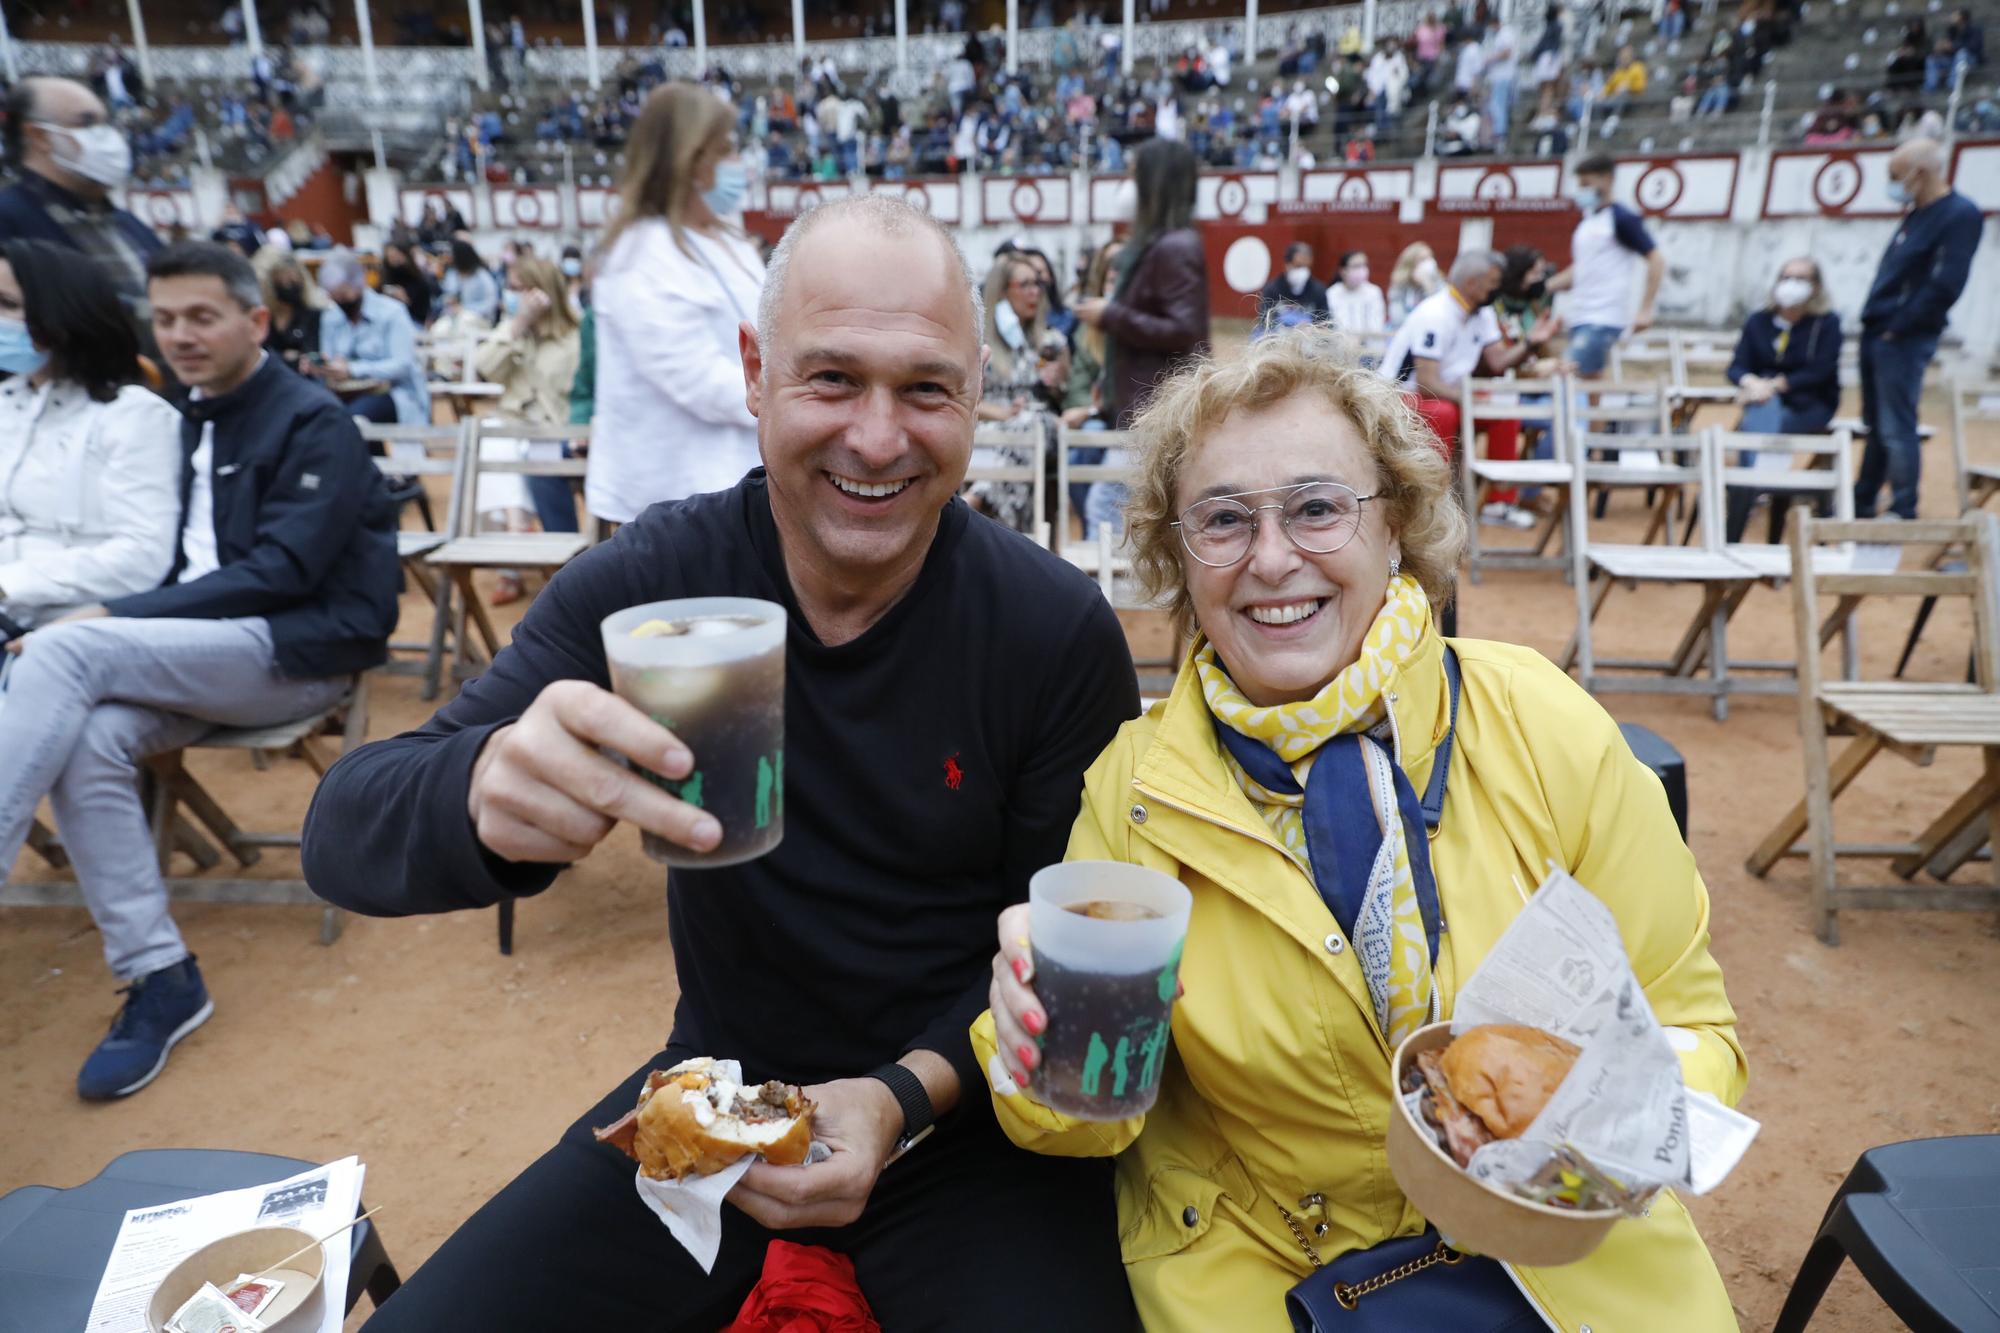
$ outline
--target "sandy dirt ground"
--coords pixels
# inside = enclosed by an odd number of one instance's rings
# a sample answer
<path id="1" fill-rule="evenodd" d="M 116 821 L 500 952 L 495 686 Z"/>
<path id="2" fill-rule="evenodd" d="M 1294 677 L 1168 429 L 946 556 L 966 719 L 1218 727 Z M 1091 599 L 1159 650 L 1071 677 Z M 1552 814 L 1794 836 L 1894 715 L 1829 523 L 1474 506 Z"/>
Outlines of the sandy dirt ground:
<path id="1" fill-rule="evenodd" d="M 122 1150 L 163 1145 L 250 1149 L 320 1160 L 358 1153 L 391 1255 L 407 1273 L 601 1094 L 664 1041 L 676 993 L 661 873 L 624 828 L 543 896 L 521 903 L 515 956 L 498 955 L 493 911 L 409 920 L 350 919 L 334 947 L 316 944 L 316 908 L 181 904 L 175 912 L 216 996 L 216 1017 L 179 1049 L 159 1082 L 124 1103 L 85 1106 L 73 1095 L 73 1075 L 118 1004 L 91 921 L 82 909 L 11 909 L 0 918 L 1 1191 L 26 1182 L 76 1185 Z M 1807 925 L 1803 860 L 1785 861 L 1764 881 L 1746 873 L 1743 859 L 1803 789 L 1796 705 L 1790 697 L 1737 698 L 1720 724 L 1701 700 L 1611 693 L 1603 701 L 1618 718 L 1648 725 L 1686 755 L 1692 804 L 1691 840 L 1713 897 L 1714 949 L 1725 969 L 1753 1070 L 1744 1109 L 1764 1122 L 1763 1134 L 1736 1175 L 1693 1208 L 1747 1329 L 1768 1328 L 1833 1190 L 1864 1148 L 1915 1137 L 2000 1131 L 2000 1072 L 1992 1058 L 2000 1022 L 2000 937 L 1991 914 L 1847 913 L 1840 948 L 1822 946 Z M 1906 839 L 1973 780 L 1977 759 L 1942 755 L 1927 769 L 1884 757 L 1840 804 L 1844 840 Z M 1576 622 L 1574 593 L 1554 574 L 1492 574 L 1463 592 L 1460 634 L 1519 641 L 1556 655 Z M 197 754 L 191 765 L 248 827 L 294 827 L 311 792 L 310 771 L 294 761 L 257 773 L 243 754 Z M 1601 620 L 1600 652 L 1656 652 L 1671 644 L 1697 603 L 1692 591 L 1661 589 L 1615 595 Z M 1791 656 L 1790 594 L 1760 589 L 1736 618 L 1730 646 L 1745 657 Z M 1894 1327 L 1894 1319 L 1849 1268 L 1828 1295 L 1814 1328 L 1837 1333 Z M 1912 675 L 1963 678 L 1969 621 L 1947 607 L 1932 621 Z M 411 676 L 378 679 L 371 735 L 390 735 L 430 715 Z M 1862 618 L 1863 665 L 1886 675 L 1912 610 L 1892 603 Z M 1951 460 L 1942 433 L 1926 458 L 1926 513 L 1949 513 Z M 1141 654 L 1160 651 L 1161 627 L 1135 615 L 1132 640 Z M 296 874 L 293 855 L 273 851 L 252 874 Z M 404 635 L 426 624 L 428 607 L 406 597 Z M 25 854 L 15 874 L 43 879 L 48 868 Z M 1991 873 L 1977 862 L 1960 879 Z"/>

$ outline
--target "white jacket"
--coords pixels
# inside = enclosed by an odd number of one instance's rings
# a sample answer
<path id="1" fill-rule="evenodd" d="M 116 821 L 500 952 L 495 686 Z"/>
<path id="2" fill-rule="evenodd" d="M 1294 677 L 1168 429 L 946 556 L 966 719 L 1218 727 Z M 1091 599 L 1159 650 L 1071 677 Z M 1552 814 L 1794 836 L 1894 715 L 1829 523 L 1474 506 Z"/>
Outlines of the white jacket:
<path id="1" fill-rule="evenodd" d="M 593 283 L 597 393 L 586 481 L 586 503 L 591 515 L 622 524 L 651 504 L 729 488 L 759 462 L 755 419 L 748 412 L 737 336 L 740 323 L 755 323 L 765 270 L 755 249 L 745 240 L 683 232 L 694 257 L 680 249 L 663 219 L 644 219 L 627 227 Z"/>
<path id="2" fill-rule="evenodd" d="M 182 456 L 179 411 L 143 387 L 126 387 L 109 403 L 95 402 L 75 383 L 55 383 L 39 391 L 23 375 L 0 381 L 0 610 L 25 625 L 41 624 L 71 609 L 158 587 L 171 565 L 179 535 Z"/>

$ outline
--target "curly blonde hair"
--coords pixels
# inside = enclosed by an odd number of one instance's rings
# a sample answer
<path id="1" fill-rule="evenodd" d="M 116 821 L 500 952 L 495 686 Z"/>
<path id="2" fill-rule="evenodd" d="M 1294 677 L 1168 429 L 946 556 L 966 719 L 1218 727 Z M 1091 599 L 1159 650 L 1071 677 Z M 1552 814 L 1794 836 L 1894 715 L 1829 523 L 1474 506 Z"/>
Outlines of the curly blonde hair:
<path id="1" fill-rule="evenodd" d="M 1396 385 L 1358 361 L 1353 341 L 1317 326 L 1303 326 L 1259 339 L 1242 353 L 1224 361 L 1204 356 L 1162 383 L 1131 427 L 1140 457 L 1140 477 L 1132 489 L 1126 512 L 1135 570 L 1149 598 L 1167 604 L 1177 633 L 1185 638 L 1193 628 L 1192 604 L 1185 583 L 1180 537 L 1172 525 L 1179 517 L 1177 491 L 1182 470 L 1193 450 L 1232 413 L 1262 410 L 1302 393 L 1320 394 L 1332 409 L 1350 421 L 1374 454 L 1388 526 L 1401 545 L 1402 570 L 1417 579 L 1435 608 L 1448 602 L 1467 535 L 1467 522 L 1449 465 L 1426 422 L 1407 404 Z"/>

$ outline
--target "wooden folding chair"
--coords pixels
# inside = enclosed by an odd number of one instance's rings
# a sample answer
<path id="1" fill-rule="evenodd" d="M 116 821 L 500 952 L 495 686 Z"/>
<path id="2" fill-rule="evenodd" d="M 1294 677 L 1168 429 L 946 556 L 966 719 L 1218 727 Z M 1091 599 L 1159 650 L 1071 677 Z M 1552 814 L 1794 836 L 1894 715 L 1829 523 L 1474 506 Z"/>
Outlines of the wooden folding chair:
<path id="1" fill-rule="evenodd" d="M 1606 369 L 1611 380 L 1620 381 L 1636 376 L 1666 377 L 1671 374 L 1674 353 L 1672 330 L 1656 327 L 1642 332 L 1630 333 L 1614 342 L 1609 354 Z"/>
<path id="2" fill-rule="evenodd" d="M 375 460 L 384 473 L 412 477 L 444 476 L 449 477 L 444 531 L 398 529 L 398 555 L 406 574 L 433 604 L 432 630 L 426 642 L 390 642 L 392 660 L 382 669 L 391 674 L 417 674 L 423 677 L 422 699 L 429 700 L 438 695 L 445 638 L 452 621 L 452 580 L 435 576 L 426 559 L 459 532 L 460 506 L 465 498 L 463 475 L 470 453 L 468 442 L 470 427 L 465 423 L 444 425 L 360 423 L 364 440 L 384 446 L 384 454 Z M 422 662 L 394 660 L 393 653 L 423 653 Z"/>
<path id="3" fill-rule="evenodd" d="M 1501 379 L 1466 377 L 1461 383 L 1459 468 L 1461 489 L 1468 521 L 1467 571 L 1471 582 L 1478 585 L 1485 566 L 1514 569 L 1568 569 L 1569 491 L 1574 475 L 1573 455 L 1564 437 L 1567 418 L 1557 406 L 1566 392 L 1566 379 Z M 1483 541 L 1479 514 L 1495 490 L 1522 486 L 1551 488 L 1558 504 L 1540 524 L 1532 546 L 1488 548 Z M 1514 460 L 1487 459 L 1479 448 L 1480 426 L 1510 421 L 1521 425 L 1521 457 Z M 1554 444 L 1551 458 L 1532 458 L 1528 427 L 1532 422 L 1548 432 Z M 1566 535 L 1562 554 L 1550 554 L 1548 548 L 1559 530 Z M 1523 404 L 1530 396 L 1540 401 Z"/>
<path id="4" fill-rule="evenodd" d="M 258 861 L 265 846 L 299 847 L 298 831 L 253 831 L 240 828 L 218 801 L 184 764 L 184 750 L 172 750 L 145 759 L 148 812 L 162 873 L 169 871 L 172 853 L 179 849 L 193 855 L 203 872 L 214 868 L 221 860 L 201 831 L 215 839 L 245 869 Z M 271 757 L 300 757 L 322 777 L 334 760 L 365 741 L 368 717 L 368 673 L 357 675 L 348 694 L 327 709 L 297 720 L 266 728 L 219 728 L 184 749 L 248 751 L 259 770 L 267 767 Z M 290 904 L 309 903 L 322 906 L 320 943 L 332 944 L 342 931 L 343 911 L 319 898 L 303 878 L 283 879 L 181 877 L 165 874 L 165 885 L 177 901 Z M 73 881 L 11 882 L 0 891 L 0 906 L 83 906 L 80 888 Z M 36 850 L 58 867 L 68 859 L 45 829 L 35 840 Z M 322 750 L 323 737 L 339 737 L 338 752 L 330 755 Z"/>
<path id="5" fill-rule="evenodd" d="M 559 457 L 561 444 L 588 443 L 589 425 L 544 426 L 515 421 L 484 420 L 471 424 L 465 447 L 471 459 L 460 470 L 459 492 L 453 504 L 458 516 L 452 538 L 426 557 L 428 564 L 442 572 L 458 590 L 461 613 L 472 619 L 488 662 L 501 648 L 499 636 L 472 580 L 479 569 L 522 569 L 552 574 L 592 544 L 596 532 L 478 533 L 475 490 L 481 473 L 582 478 L 588 465 L 584 457 Z M 487 457 L 481 446 L 487 440 L 521 441 L 529 447 L 528 458 Z M 452 669 L 455 680 L 471 672 L 466 665 L 468 642 L 461 626 L 453 626 Z"/>
<path id="6" fill-rule="evenodd" d="M 1751 873 L 1763 877 L 1783 855 L 1808 857 L 1810 905 L 1818 935 L 1828 944 L 1838 943 L 1837 911 L 1849 908 L 2000 910 L 2000 885 L 1917 887 L 1906 882 L 1923 868 L 1942 880 L 2000 831 L 2000 618 L 2000 516 L 1980 511 L 1956 520 L 1889 523 L 1824 521 L 1797 513 L 1791 532 L 1794 620 L 1798 644 L 1800 729 L 1805 767 L 1805 799 L 1788 811 L 1745 862 Z M 1863 598 L 1877 595 L 1966 596 L 1972 605 L 1974 677 L 1973 682 L 1823 681 L 1819 653 Z M 1876 755 L 1886 750 L 1922 766 L 1944 746 L 1977 746 L 1983 759 L 1981 776 L 1910 842 L 1845 844 L 1836 842 L 1832 804 Z M 1871 570 L 1819 573 L 1812 559 L 1813 546 L 1831 541 L 1907 547 L 1939 543 L 1962 547 L 1969 555 L 1965 572 Z M 1888 858 L 1900 884 L 1842 887 L 1837 880 L 1840 857 Z M 1829 754 L 1829 734 L 1854 736 L 1837 756 Z M 1819 603 L 1822 594 L 1839 599 L 1831 615 L 1821 618 Z"/>
<path id="7" fill-rule="evenodd" d="M 1128 431 L 1085 432 L 1066 427 L 1060 429 L 1057 460 L 1056 517 L 1052 546 L 1063 558 L 1097 580 L 1107 601 L 1113 601 L 1114 578 L 1131 575 L 1130 553 L 1122 529 L 1102 524 L 1092 540 L 1071 540 L 1072 486 L 1098 483 L 1136 485 L 1137 471 L 1131 452 L 1132 439 Z M 1072 449 L 1101 448 L 1107 451 L 1102 462 L 1085 464 L 1072 462 Z"/>
<path id="8" fill-rule="evenodd" d="M 1612 691 L 1689 694 L 1708 696 L 1717 721 L 1726 718 L 1729 687 L 1726 627 L 1729 609 L 1741 602 L 1740 591 L 1758 578 L 1754 570 L 1730 557 L 1724 550 L 1720 504 L 1712 502 L 1716 483 L 1712 434 L 1671 437 L 1636 435 L 1589 436 L 1572 430 L 1578 484 L 1571 486 L 1572 576 L 1578 605 L 1578 626 L 1561 660 L 1565 670 L 1575 664 L 1581 684 L 1593 693 Z M 1594 649 L 1591 627 L 1614 586 L 1682 583 L 1700 586 L 1704 600 L 1673 651 L 1665 658 L 1599 658 Z M 1619 485 L 1650 484 L 1665 488 L 1693 487 L 1697 495 L 1699 543 L 1685 546 L 1604 543 L 1591 540 L 1588 494 L 1601 477 Z M 1643 466 L 1625 466 L 1615 456 L 1626 450 L 1650 454 Z M 1594 460 L 1583 453 L 1585 438 L 1595 438 L 1597 450 L 1614 457 Z M 1607 675 L 1606 670 L 1655 673 L 1660 677 Z M 1695 675 L 1704 660 L 1711 670 L 1707 680 Z"/>
<path id="9" fill-rule="evenodd" d="M 1844 432 L 1828 435 L 1747 434 L 1712 428 L 1707 433 L 1715 446 L 1707 453 L 1713 470 L 1710 494 L 1725 497 L 1725 534 L 1758 493 L 1770 494 L 1773 528 L 1781 535 L 1786 516 L 1793 507 L 1830 508 L 1834 519 L 1853 519 L 1853 456 L 1851 438 Z M 1725 541 L 1723 552 L 1755 573 L 1757 580 L 1734 589 L 1722 607 L 1725 622 L 1731 619 L 1755 585 L 1779 586 L 1792 577 L 1792 552 L 1787 545 Z M 1797 664 L 1792 660 L 1733 659 L 1727 663 L 1732 693 L 1791 693 L 1796 690 Z M 1853 543 L 1814 546 L 1812 554 L 1816 570 L 1823 574 L 1846 571 L 1854 566 L 1858 551 Z M 1851 616 L 1842 618 L 1843 677 L 1853 679 L 1858 668 Z M 1696 671 L 1706 654 L 1707 632 L 1698 634 Z M 1742 676 L 1744 672 L 1777 673 L 1777 680 Z M 1739 461 L 1746 452 L 1757 455 L 1753 465 Z"/>
<path id="10" fill-rule="evenodd" d="M 1679 488 L 1664 488 L 1647 470 L 1678 446 L 1673 428 L 1671 404 L 1665 380 L 1569 380 L 1564 403 L 1567 413 L 1564 428 L 1580 458 L 1599 452 L 1620 464 L 1622 471 L 1593 470 L 1585 487 L 1593 497 L 1595 517 L 1605 518 L 1615 492 L 1639 488 L 1652 508 L 1644 541 L 1672 540 L 1667 525 L 1681 498 Z M 1629 443 L 1634 434 L 1655 437 L 1650 450 Z M 1599 440 L 1620 440 L 1617 446 L 1600 445 Z"/>
<path id="11" fill-rule="evenodd" d="M 1669 336 L 1670 368 L 1668 383 L 1672 428 L 1678 432 L 1692 428 L 1695 417 L 1704 406 L 1733 403 L 1736 396 L 1736 387 L 1726 382 L 1726 370 L 1733 361 L 1737 333 L 1695 329 L 1675 329 Z M 1694 382 L 1694 376 L 1699 373 L 1704 376 L 1704 382 Z"/>
<path id="12" fill-rule="evenodd" d="M 1028 535 L 1039 545 L 1051 548 L 1052 540 L 1046 519 L 1046 474 L 1048 447 L 1047 433 L 1039 421 L 1033 430 L 980 429 L 975 432 L 971 461 L 965 477 L 966 487 L 980 482 L 1028 484 L 1031 489 L 1031 529 Z"/>
<path id="13" fill-rule="evenodd" d="M 1951 417 L 1951 441 L 1959 509 L 1961 513 L 1985 507 L 2000 490 L 2000 462 L 1987 461 L 2000 454 L 2000 449 L 1976 450 L 1969 436 L 1969 426 L 1986 423 L 2000 424 L 2000 383 L 1956 383 L 1950 389 Z M 1991 433 L 2000 440 L 2000 428 Z"/>

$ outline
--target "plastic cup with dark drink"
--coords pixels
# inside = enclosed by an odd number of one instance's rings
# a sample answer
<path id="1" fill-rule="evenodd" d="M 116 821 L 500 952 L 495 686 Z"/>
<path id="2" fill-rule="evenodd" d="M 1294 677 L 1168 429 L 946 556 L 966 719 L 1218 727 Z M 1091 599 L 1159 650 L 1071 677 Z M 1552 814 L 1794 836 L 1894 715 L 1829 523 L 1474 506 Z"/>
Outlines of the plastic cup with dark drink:
<path id="1" fill-rule="evenodd" d="M 715 849 L 700 853 L 648 832 L 642 837 L 646 854 L 672 867 L 719 867 L 749 861 L 774 849 L 783 838 L 785 645 L 788 622 L 783 607 L 767 601 L 736 598 L 694 598 L 637 605 L 604 618 L 601 628 L 614 692 L 675 734 L 692 752 L 694 768 L 684 779 L 668 779 L 635 763 L 631 766 L 668 793 L 713 815 L 722 825 L 723 837 Z"/>
<path id="2" fill-rule="evenodd" d="M 1170 1040 L 1169 1021 L 1191 906 L 1191 894 L 1177 879 L 1152 870 L 1120 862 L 1072 861 L 1045 868 L 1032 878 L 1030 888 L 1030 940 L 1034 964 L 1033 987 L 1048 1020 L 1030 1095 L 1065 1115 L 1092 1120 L 1120 1120 L 1146 1112 L 1154 1103 Z"/>

